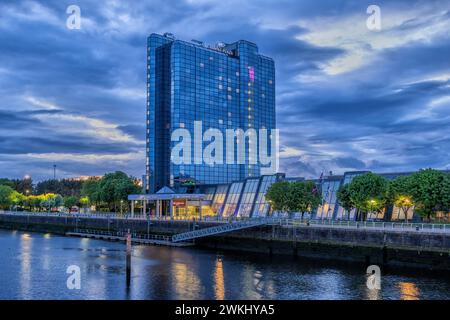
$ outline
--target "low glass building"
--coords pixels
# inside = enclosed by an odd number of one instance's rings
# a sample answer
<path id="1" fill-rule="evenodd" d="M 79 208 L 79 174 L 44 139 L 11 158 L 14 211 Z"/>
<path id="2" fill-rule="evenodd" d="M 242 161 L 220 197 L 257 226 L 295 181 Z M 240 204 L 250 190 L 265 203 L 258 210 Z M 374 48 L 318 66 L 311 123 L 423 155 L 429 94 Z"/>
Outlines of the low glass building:
<path id="1" fill-rule="evenodd" d="M 268 189 L 274 182 L 283 180 L 292 181 L 307 181 L 303 178 L 286 178 L 284 174 L 266 175 L 258 177 L 252 177 L 226 184 L 220 184 L 202 185 L 193 187 L 187 186 L 180 186 L 174 191 L 165 187 L 156 194 L 149 194 L 130 196 L 130 200 L 153 200 L 158 199 L 162 200 L 172 199 L 172 202 L 158 205 L 157 213 L 155 213 L 154 204 L 150 210 L 153 215 L 163 215 L 181 219 L 207 217 L 217 217 L 229 219 L 238 218 L 253 218 L 271 216 L 287 217 L 286 213 L 273 212 L 265 196 Z M 370 171 L 347 172 L 342 175 L 329 175 L 313 181 L 320 186 L 322 194 L 322 203 L 316 210 L 305 215 L 305 218 L 320 220 L 330 220 L 339 221 L 348 220 L 352 221 L 358 218 L 356 210 L 348 211 L 341 207 L 337 198 L 337 192 L 340 186 L 350 182 L 355 177 Z M 405 213 L 399 208 L 395 206 L 390 206 L 378 213 L 367 216 L 367 221 L 404 221 Z M 412 207 L 407 213 L 408 221 L 412 222 L 421 220 Z M 404 173 L 385 173 L 380 175 L 389 180 L 399 176 L 412 174 L 412 172 Z M 300 212 L 293 216 L 300 218 Z M 169 194 L 165 190 L 171 190 Z"/>

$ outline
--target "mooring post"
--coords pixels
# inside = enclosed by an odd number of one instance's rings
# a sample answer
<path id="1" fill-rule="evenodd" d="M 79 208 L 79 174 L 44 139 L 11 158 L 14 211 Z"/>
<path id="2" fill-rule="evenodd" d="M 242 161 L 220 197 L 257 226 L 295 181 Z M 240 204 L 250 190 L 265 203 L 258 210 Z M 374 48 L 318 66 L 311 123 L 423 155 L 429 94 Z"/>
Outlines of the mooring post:
<path id="1" fill-rule="evenodd" d="M 132 251 L 131 244 L 131 235 L 130 230 L 129 228 L 127 233 L 126 240 L 126 284 L 128 289 L 130 287 L 131 279 L 131 249 Z"/>

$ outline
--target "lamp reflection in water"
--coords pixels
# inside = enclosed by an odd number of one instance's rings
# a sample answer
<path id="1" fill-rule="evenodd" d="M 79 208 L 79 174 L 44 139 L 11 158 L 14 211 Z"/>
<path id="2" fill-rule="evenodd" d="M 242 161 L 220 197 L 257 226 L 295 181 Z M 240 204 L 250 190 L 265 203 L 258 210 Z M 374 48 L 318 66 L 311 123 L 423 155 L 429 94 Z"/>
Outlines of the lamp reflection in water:
<path id="1" fill-rule="evenodd" d="M 26 299 L 30 289 L 31 273 L 31 256 L 32 238 L 29 234 L 25 233 L 21 235 L 20 242 L 21 249 L 20 262 L 21 271 L 20 276 L 20 280 L 22 299 Z"/>
<path id="2" fill-rule="evenodd" d="M 225 298 L 224 276 L 223 269 L 223 265 L 222 258 L 219 256 L 216 260 L 214 276 L 215 297 L 216 300 L 224 300 Z"/>
<path id="3" fill-rule="evenodd" d="M 407 282 L 400 282 L 399 281 L 398 286 L 400 290 L 401 297 L 399 298 L 402 300 L 419 300 L 420 293 L 418 288 L 415 283 Z"/>

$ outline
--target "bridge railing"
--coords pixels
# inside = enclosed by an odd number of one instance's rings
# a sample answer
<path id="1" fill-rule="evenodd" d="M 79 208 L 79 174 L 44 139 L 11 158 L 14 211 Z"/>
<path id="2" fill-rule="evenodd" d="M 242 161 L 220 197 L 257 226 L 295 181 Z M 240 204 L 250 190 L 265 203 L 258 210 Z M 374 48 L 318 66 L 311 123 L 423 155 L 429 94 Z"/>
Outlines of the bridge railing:
<path id="1" fill-rule="evenodd" d="M 223 224 L 216 226 L 190 231 L 175 235 L 172 237 L 172 241 L 175 242 L 183 241 L 223 233 L 247 228 L 266 224 L 275 222 L 275 219 L 268 217 L 270 218 L 264 218 L 250 219 L 243 221 L 235 221 L 227 224 Z"/>
<path id="2" fill-rule="evenodd" d="M 72 233 L 81 234 L 101 236 L 120 237 L 121 237 L 125 238 L 129 232 L 125 231 L 110 231 L 91 229 L 82 229 L 78 228 Z M 133 232 L 131 232 L 131 235 L 132 239 L 149 240 L 167 241 L 171 242 L 171 236 L 160 235 L 148 234 L 144 234 Z"/>

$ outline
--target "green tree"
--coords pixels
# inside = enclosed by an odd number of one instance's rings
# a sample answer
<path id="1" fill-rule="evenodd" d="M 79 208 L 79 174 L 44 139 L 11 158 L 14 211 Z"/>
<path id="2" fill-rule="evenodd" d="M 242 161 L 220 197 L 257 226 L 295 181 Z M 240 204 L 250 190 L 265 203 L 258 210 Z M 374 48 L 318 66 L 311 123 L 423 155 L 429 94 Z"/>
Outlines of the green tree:
<path id="1" fill-rule="evenodd" d="M 0 181 L 0 186 L 7 186 L 13 189 L 15 189 L 15 185 L 14 181 L 10 180 L 6 178 L 1 178 Z"/>
<path id="2" fill-rule="evenodd" d="M 11 187 L 2 185 L 0 185 L 0 209 L 9 209 L 13 204 L 14 191 Z"/>
<path id="3" fill-rule="evenodd" d="M 12 201 L 13 204 L 16 208 L 20 206 L 23 207 L 26 202 L 26 199 L 27 197 L 20 193 L 14 190 L 11 197 Z"/>
<path id="4" fill-rule="evenodd" d="M 117 212 L 117 207 L 123 202 L 128 203 L 128 195 L 132 194 L 136 194 L 140 193 L 141 189 L 136 183 L 136 179 L 129 177 L 123 172 L 118 171 L 116 172 L 107 174 L 99 181 L 98 186 L 98 196 L 101 201 L 107 203 L 109 209 Z"/>
<path id="5" fill-rule="evenodd" d="M 403 212 L 405 218 L 405 222 L 409 221 L 408 220 L 408 211 L 414 206 L 414 202 L 411 193 L 411 180 L 412 182 L 411 176 L 400 176 L 392 180 L 388 184 L 388 202 L 395 205 L 397 207 Z"/>
<path id="6" fill-rule="evenodd" d="M 70 179 L 55 180 L 51 179 L 53 180 L 48 180 L 42 181 L 37 184 L 35 189 L 37 194 L 43 194 L 50 193 L 59 194 L 64 197 L 69 196 L 73 196 L 80 197 L 81 193 L 83 182 L 81 181 Z"/>
<path id="7" fill-rule="evenodd" d="M 46 194 L 45 194 L 33 197 L 33 201 L 35 206 L 36 206 L 40 209 L 44 209 L 48 211 L 49 211 L 53 208 L 57 208 L 63 205 L 63 200 L 62 196 L 56 194 L 50 193 Z"/>
<path id="8" fill-rule="evenodd" d="M 443 210 L 447 212 L 448 214 L 450 211 L 450 173 L 446 173 L 444 176 L 444 178 L 441 192 L 442 196 L 442 202 Z"/>
<path id="9" fill-rule="evenodd" d="M 385 207 L 387 196 L 387 180 L 381 176 L 371 173 L 365 173 L 365 174 L 355 177 L 349 184 L 350 199 L 354 206 L 363 213 L 362 220 L 366 220 L 367 216 L 367 213 L 373 213 L 378 211 Z"/>
<path id="10" fill-rule="evenodd" d="M 289 213 L 296 212 L 301 212 L 301 218 L 303 221 L 304 214 L 307 212 L 311 212 L 316 209 L 321 203 L 321 196 L 319 191 L 315 183 L 311 181 L 298 181 L 289 183 L 288 192 L 288 201 L 287 205 Z"/>
<path id="11" fill-rule="evenodd" d="M 290 185 L 288 181 L 277 181 L 270 186 L 267 191 L 265 197 L 270 204 L 272 210 L 276 211 L 287 212 L 289 211 L 289 185 Z"/>
<path id="12" fill-rule="evenodd" d="M 12 180 L 12 181 L 14 184 L 14 188 L 16 191 L 25 195 L 29 195 L 33 194 L 33 183 L 31 177 L 27 177 L 23 179 Z"/>
<path id="13" fill-rule="evenodd" d="M 43 196 L 39 195 L 32 195 L 28 197 L 28 201 L 30 208 L 30 210 L 36 210 L 40 211 L 41 207 L 41 203 L 44 199 L 43 200 Z"/>
<path id="14" fill-rule="evenodd" d="M 437 211 L 444 210 L 448 205 L 448 198 L 449 196 L 447 192 L 448 175 L 440 171 L 432 169 L 425 169 L 411 175 L 411 193 L 413 200 L 416 205 L 416 211 L 421 215 L 427 218 L 430 222 L 432 217 Z"/>
<path id="15" fill-rule="evenodd" d="M 64 207 L 70 210 L 73 206 L 76 206 L 79 202 L 77 197 L 73 196 L 66 196 L 65 198 L 64 196 L 63 205 Z"/>
<path id="16" fill-rule="evenodd" d="M 349 184 L 348 183 L 339 187 L 338 191 L 337 192 L 337 198 L 341 207 L 345 209 L 348 213 L 348 215 L 347 219 L 349 220 L 351 211 L 355 208 L 355 206 L 351 198 L 351 196 L 349 188 Z"/>
<path id="17" fill-rule="evenodd" d="M 87 208 L 90 202 L 90 201 L 89 197 L 85 196 L 86 197 L 81 197 L 79 201 L 81 206 L 84 208 L 84 212 L 86 212 L 86 208 Z"/>
<path id="18" fill-rule="evenodd" d="M 87 197 L 92 204 L 97 205 L 99 204 L 100 200 L 100 181 L 101 179 L 92 177 L 94 178 L 90 178 L 83 183 L 81 190 L 81 196 L 83 197 Z"/>
<path id="19" fill-rule="evenodd" d="M 57 194 L 58 195 L 55 195 L 52 199 L 54 206 L 54 207 L 58 208 L 56 207 L 61 207 L 63 204 L 63 197 L 61 195 Z"/>

